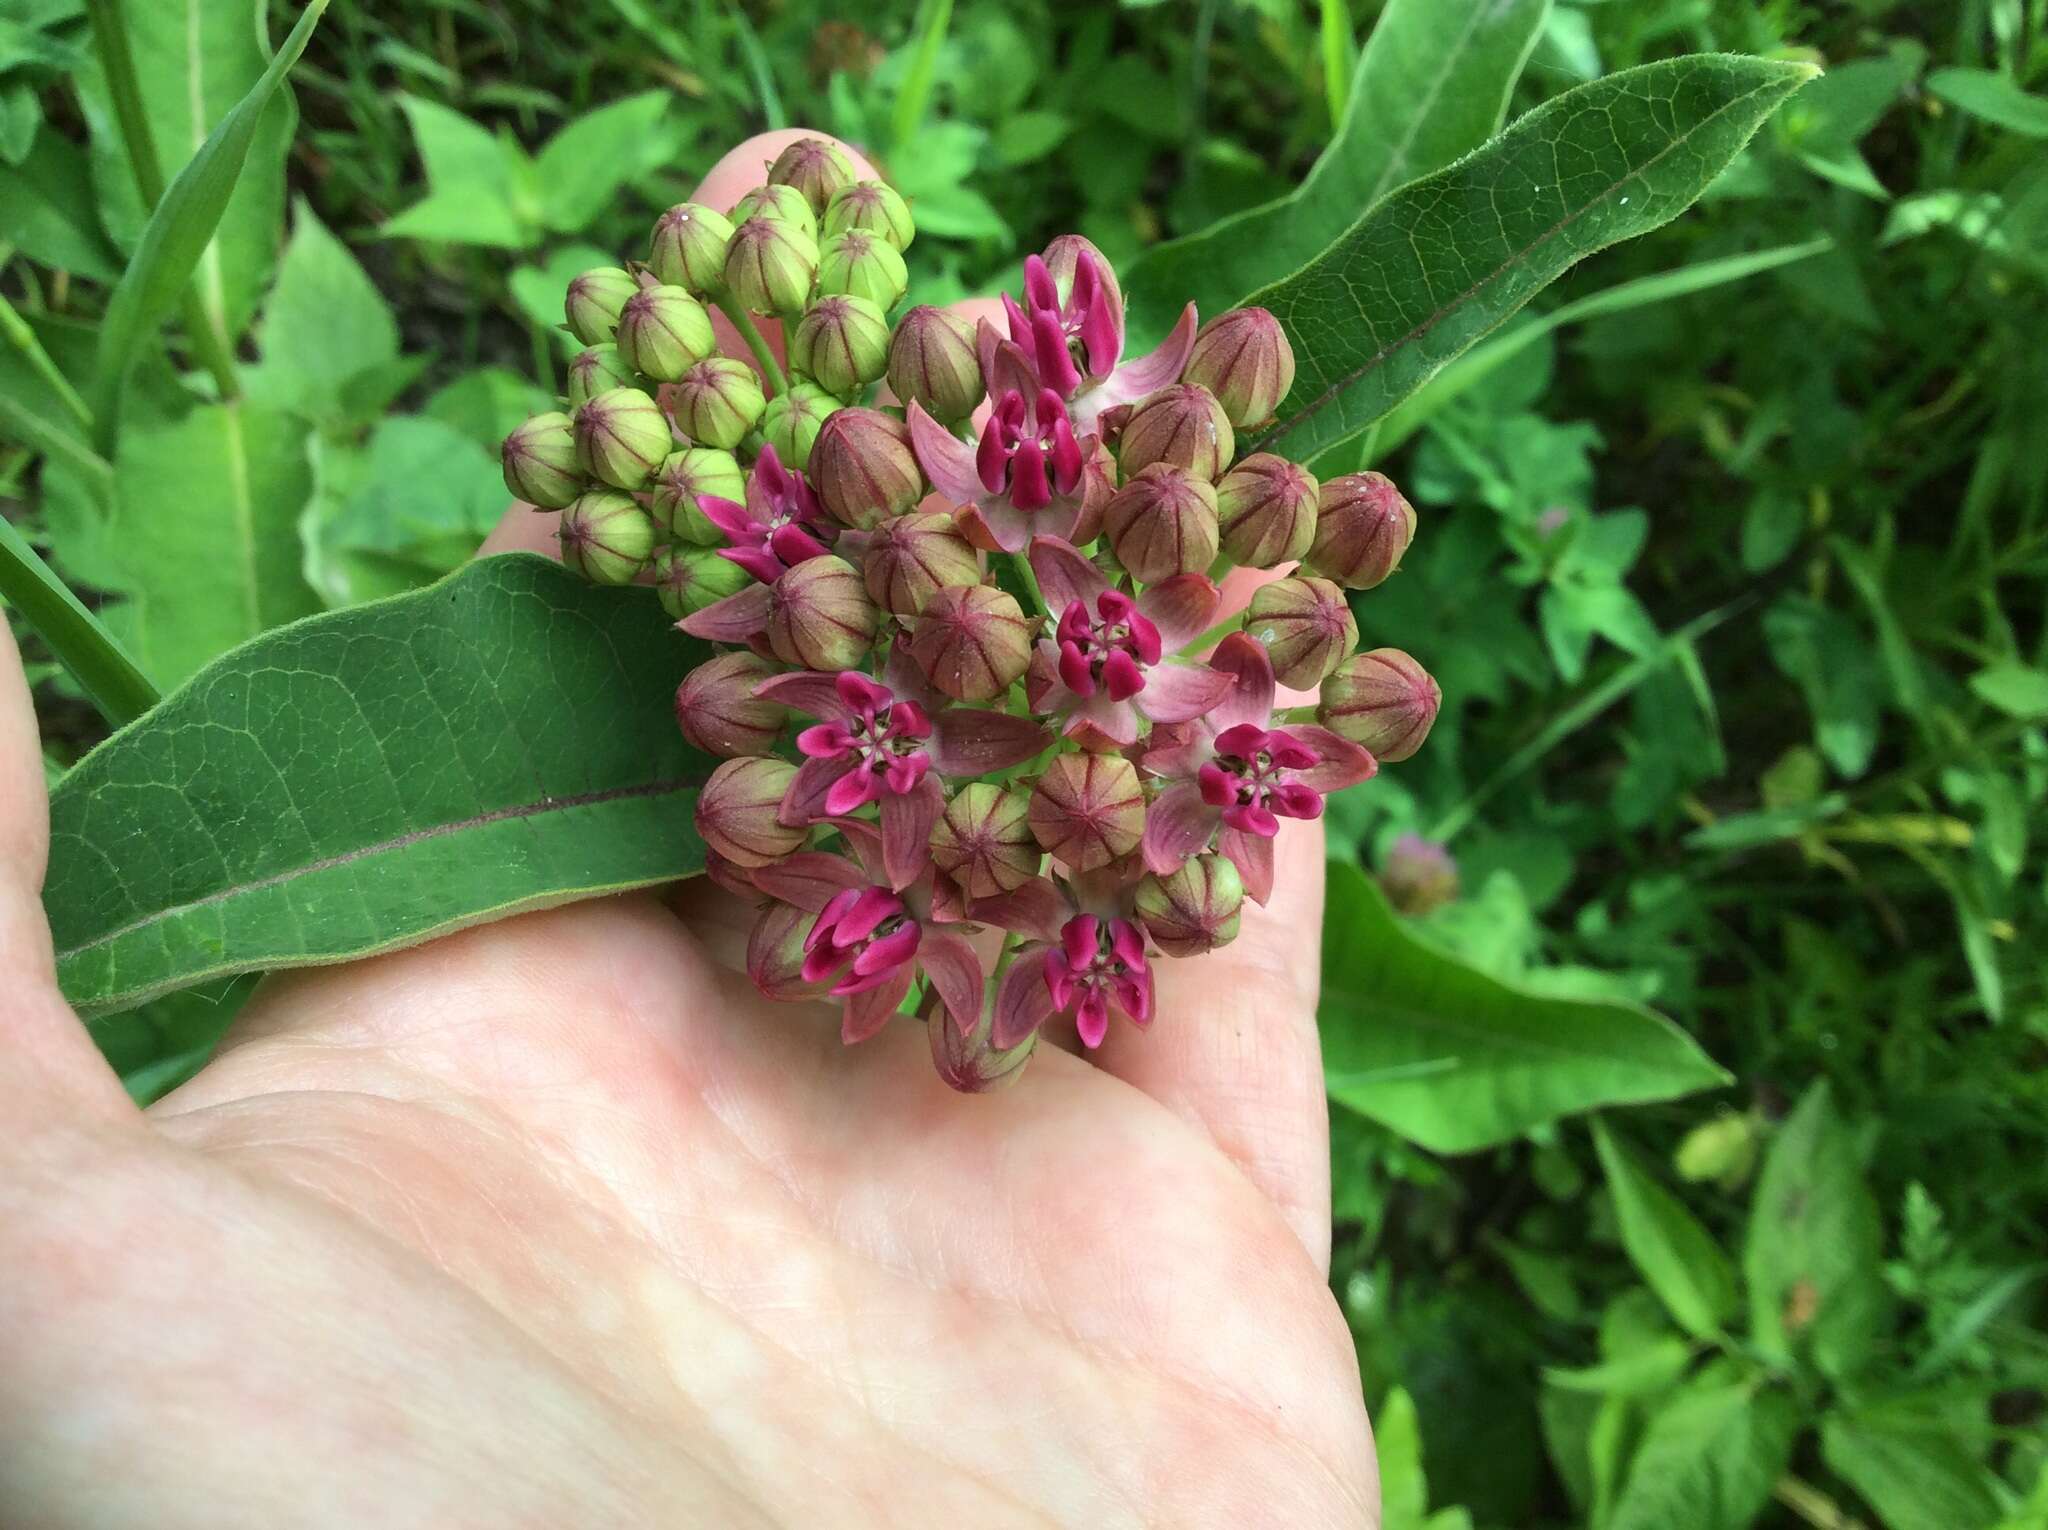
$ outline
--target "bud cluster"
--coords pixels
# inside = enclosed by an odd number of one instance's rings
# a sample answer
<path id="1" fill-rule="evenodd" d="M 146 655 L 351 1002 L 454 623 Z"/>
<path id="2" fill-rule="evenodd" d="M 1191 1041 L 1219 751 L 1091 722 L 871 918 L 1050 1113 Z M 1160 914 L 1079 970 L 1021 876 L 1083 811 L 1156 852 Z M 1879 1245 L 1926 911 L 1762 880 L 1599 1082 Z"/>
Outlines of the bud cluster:
<path id="1" fill-rule="evenodd" d="M 1401 650 L 1361 652 L 1349 596 L 1392 575 L 1414 532 L 1414 510 L 1386 477 L 1366 471 L 1325 480 L 1256 446 L 1295 376 L 1288 336 L 1265 309 L 1238 308 L 1200 326 L 1192 304 L 1158 350 L 1126 358 L 1122 290 L 1099 250 L 1071 235 L 1031 258 L 999 325 L 916 305 L 898 317 L 914 223 L 905 201 L 822 140 L 801 140 L 774 161 L 767 184 L 724 211 L 684 203 L 659 218 L 645 264 L 585 272 L 565 295 L 566 324 L 588 346 L 571 369 L 567 412 L 536 415 L 505 440 L 505 480 L 519 498 L 559 513 L 564 561 L 601 583 L 650 582 L 682 630 L 712 647 L 676 690 L 675 717 L 690 744 L 719 759 L 694 807 L 712 876 L 761 908 L 747 964 L 769 997 L 843 1000 L 843 1039 L 861 1041 L 905 1008 L 926 1016 L 941 1076 L 970 1091 L 1015 1078 L 1043 1026 L 1063 1019 L 1093 1048 L 1114 1019 L 1150 1023 L 1154 960 L 1216 951 L 1237 937 L 1243 903 L 1271 897 L 1279 820 L 1320 816 L 1325 796 L 1416 752 L 1437 714 L 1436 682 Z M 790 376 L 720 356 L 706 305 L 783 321 Z M 1234 565 L 1275 571 L 1240 617 L 1225 621 L 1219 580 Z"/>

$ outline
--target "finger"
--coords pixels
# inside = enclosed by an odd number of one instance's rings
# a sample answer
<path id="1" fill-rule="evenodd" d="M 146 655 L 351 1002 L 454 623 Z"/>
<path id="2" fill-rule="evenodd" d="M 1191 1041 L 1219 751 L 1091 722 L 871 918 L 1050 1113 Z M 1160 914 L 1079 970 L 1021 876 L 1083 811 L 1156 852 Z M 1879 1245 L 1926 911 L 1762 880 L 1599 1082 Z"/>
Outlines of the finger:
<path id="1" fill-rule="evenodd" d="M 35 714 L 12 632 L 0 636 L 0 1121 L 70 1120 L 131 1112 L 127 1097 L 57 988 L 52 938 L 40 899 L 50 837 L 47 798 Z"/>

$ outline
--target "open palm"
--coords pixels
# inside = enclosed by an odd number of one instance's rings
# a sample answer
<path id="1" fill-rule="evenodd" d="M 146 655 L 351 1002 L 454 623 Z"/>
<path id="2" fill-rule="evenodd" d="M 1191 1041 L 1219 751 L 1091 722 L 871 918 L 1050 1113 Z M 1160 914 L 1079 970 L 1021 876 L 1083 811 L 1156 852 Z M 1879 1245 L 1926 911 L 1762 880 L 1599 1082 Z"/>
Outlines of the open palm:
<path id="1" fill-rule="evenodd" d="M 671 900 L 624 898 L 522 917 L 368 962 L 267 981 L 212 1067 L 147 1115 L 133 1111 L 57 992 L 38 894 L 48 831 L 32 713 L 12 649 L 0 654 L 0 1387 L 0 1522 L 12 1527 L 831 1525 L 1370 1526 L 1378 1497 L 1350 1337 L 1326 1286 L 1329 1169 L 1313 1017 L 1322 846 L 1312 825 L 1281 841 L 1280 892 L 1225 953 L 1164 971 L 1151 1033 L 1119 1032 L 1091 1061 L 1045 1046 L 1014 1089 L 958 1096 L 933 1076 L 921 1027 L 901 1019 L 858 1049 L 839 1045 L 836 1011 L 761 1001 L 735 969 L 749 911 L 700 885 Z M 774 137 L 737 149 L 712 180 L 774 155 Z"/>

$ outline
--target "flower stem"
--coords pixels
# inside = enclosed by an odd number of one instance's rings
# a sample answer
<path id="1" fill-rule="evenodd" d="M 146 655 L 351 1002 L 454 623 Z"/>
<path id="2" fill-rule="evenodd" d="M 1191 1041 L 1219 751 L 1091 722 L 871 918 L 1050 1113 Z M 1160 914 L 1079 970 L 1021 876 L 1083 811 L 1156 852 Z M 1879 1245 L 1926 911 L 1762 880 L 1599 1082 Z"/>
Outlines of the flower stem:
<path id="1" fill-rule="evenodd" d="M 1217 624 L 1195 638 L 1180 650 L 1180 657 L 1196 657 L 1211 649 L 1225 637 L 1241 629 L 1242 619 L 1241 613 Z"/>
<path id="2" fill-rule="evenodd" d="M 720 294 L 713 301 L 746 343 L 764 377 L 769 395 L 773 397 L 786 392 L 789 386 L 785 375 L 752 317 L 724 294 Z"/>
<path id="3" fill-rule="evenodd" d="M 90 431 L 93 421 L 91 409 L 54 364 L 29 325 L 4 296 L 0 296 L 0 329 L 4 329 L 9 341 L 56 396 L 80 423 Z"/>
<path id="4" fill-rule="evenodd" d="M 0 596 L 16 609 L 78 681 L 105 717 L 117 727 L 135 719 L 151 708 L 159 698 L 155 687 L 113 636 L 53 572 L 10 522 L 0 517 Z"/>
<path id="5" fill-rule="evenodd" d="M 1048 616 L 1052 615 L 1048 607 L 1026 554 L 1022 552 L 1008 554 L 1013 569 L 1019 580 L 1029 592 L 1038 610 Z"/>
<path id="6" fill-rule="evenodd" d="M 1022 935 L 1017 930 L 1006 930 L 990 974 L 991 980 L 998 980 L 1005 974 L 1017 955 L 1023 939 Z"/>

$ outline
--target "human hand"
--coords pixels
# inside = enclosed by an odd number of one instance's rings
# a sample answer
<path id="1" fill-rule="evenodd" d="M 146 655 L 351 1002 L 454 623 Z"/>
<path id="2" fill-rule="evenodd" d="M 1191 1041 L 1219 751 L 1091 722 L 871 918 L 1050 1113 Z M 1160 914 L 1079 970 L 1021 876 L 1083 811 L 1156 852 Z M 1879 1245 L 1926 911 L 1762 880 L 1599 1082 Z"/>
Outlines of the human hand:
<path id="1" fill-rule="evenodd" d="M 1162 963 L 1151 1031 L 1116 1028 L 1090 1061 L 1047 1046 L 1012 1089 L 961 1097 L 934 1076 L 913 1020 L 844 1049 L 833 1010 L 763 1001 L 737 969 L 750 912 L 706 885 L 525 915 L 384 958 L 266 980 L 209 1069 L 147 1114 L 134 1111 L 58 993 L 38 895 L 48 830 L 33 716 L 12 645 L 0 653 L 0 1156 L 0 1519 L 8 1527 L 744 1525 L 1371 1525 L 1378 1496 L 1350 1336 L 1327 1287 L 1329 1163 L 1314 1017 L 1323 851 L 1315 824 L 1286 825 L 1273 904 L 1246 911 L 1239 940 L 1197 964 Z M 729 204 L 787 138 L 774 134 L 733 151 L 698 195 Z"/>

